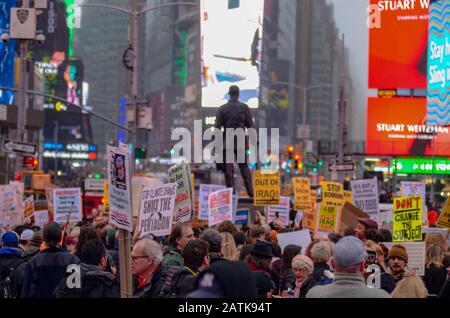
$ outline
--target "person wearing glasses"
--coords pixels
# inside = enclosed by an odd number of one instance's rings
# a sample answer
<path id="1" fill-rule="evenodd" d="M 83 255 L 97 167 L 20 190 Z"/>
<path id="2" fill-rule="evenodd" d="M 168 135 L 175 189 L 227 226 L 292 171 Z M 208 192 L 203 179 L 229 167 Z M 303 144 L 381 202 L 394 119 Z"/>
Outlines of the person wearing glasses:
<path id="1" fill-rule="evenodd" d="M 165 267 L 161 264 L 163 260 L 163 252 L 161 246 L 153 240 L 145 238 L 136 242 L 131 253 L 131 269 L 133 274 L 136 275 L 136 284 L 133 297 L 138 298 L 156 298 L 160 293 L 164 283 L 166 274 Z"/>

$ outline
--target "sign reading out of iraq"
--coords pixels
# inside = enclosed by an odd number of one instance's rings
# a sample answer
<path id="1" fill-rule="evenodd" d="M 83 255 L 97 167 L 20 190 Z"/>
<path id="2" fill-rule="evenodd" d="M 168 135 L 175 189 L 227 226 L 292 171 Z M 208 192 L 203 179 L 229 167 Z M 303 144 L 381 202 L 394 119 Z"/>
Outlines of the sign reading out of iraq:
<path id="1" fill-rule="evenodd" d="M 164 236 L 170 234 L 172 230 L 172 223 L 174 211 L 177 186 L 177 183 L 173 183 L 153 188 L 142 188 L 141 197 L 139 219 L 139 232 L 140 237 L 150 234 L 157 236 Z"/>
<path id="2" fill-rule="evenodd" d="M 280 181 L 280 175 L 279 171 L 272 173 L 267 172 L 263 173 L 260 171 L 254 171 L 254 206 L 261 206 L 280 205 L 280 188 L 281 190 Z"/>
<path id="3" fill-rule="evenodd" d="M 392 231 L 393 242 L 422 241 L 422 196 L 412 196 L 410 197 L 406 197 L 394 198 L 393 225 L 393 233 Z"/>

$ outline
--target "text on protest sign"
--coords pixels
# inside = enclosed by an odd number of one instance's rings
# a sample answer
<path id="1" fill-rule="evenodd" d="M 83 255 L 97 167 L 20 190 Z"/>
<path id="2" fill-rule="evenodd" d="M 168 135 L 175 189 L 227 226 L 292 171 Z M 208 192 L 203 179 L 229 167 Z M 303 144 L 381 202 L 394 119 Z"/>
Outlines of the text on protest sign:
<path id="1" fill-rule="evenodd" d="M 322 200 L 321 205 L 342 207 L 344 200 L 343 185 L 339 183 L 333 182 L 321 182 L 320 184 L 322 188 L 323 195 L 323 199 Z"/>
<path id="2" fill-rule="evenodd" d="M 406 197 L 394 198 L 393 225 L 393 234 L 392 232 L 393 242 L 422 241 L 422 196 L 414 196 L 412 197 Z"/>
<path id="3" fill-rule="evenodd" d="M 29 196 L 26 200 L 23 201 L 24 211 L 24 218 L 31 218 L 32 215 L 33 217 L 34 207 L 34 198 L 33 196 Z"/>
<path id="4" fill-rule="evenodd" d="M 24 183 L 15 181 L 11 181 L 10 183 L 14 188 L 16 192 L 16 206 L 15 210 L 16 216 L 15 215 L 16 221 L 16 223 L 20 223 L 24 214 L 24 204 L 23 200 L 24 192 Z"/>
<path id="5" fill-rule="evenodd" d="M 280 202 L 280 188 L 281 190 L 280 181 L 280 175 L 279 171 L 272 173 L 267 172 L 263 173 L 260 170 L 254 171 L 254 206 L 263 206 L 278 205 Z"/>
<path id="6" fill-rule="evenodd" d="M 108 154 L 108 171 L 109 193 L 110 222 L 119 228 L 131 232 L 132 228 L 131 190 L 130 163 L 130 152 L 128 147 L 116 147 L 108 146 L 107 150 Z"/>
<path id="7" fill-rule="evenodd" d="M 227 220 L 232 221 L 233 216 L 232 201 L 232 194 L 233 188 L 228 188 L 214 192 L 209 195 L 208 205 L 209 213 L 209 221 L 208 223 L 210 227 L 218 224 L 222 222 Z"/>
<path id="8" fill-rule="evenodd" d="M 312 208 L 311 203 L 311 199 L 310 180 L 306 178 L 294 178 L 292 179 L 294 190 L 294 208 L 296 211 L 300 210 L 302 211 L 307 210 L 311 210 Z"/>
<path id="9" fill-rule="evenodd" d="M 55 222 L 67 222 L 69 219 L 69 222 L 76 222 L 81 221 L 81 188 L 59 188 L 57 189 L 53 189 L 53 198 L 54 214 L 54 218 Z"/>
<path id="10" fill-rule="evenodd" d="M 437 226 L 440 227 L 449 228 L 450 230 L 450 196 L 446 201 L 444 206 L 440 214 L 439 218 L 437 222 Z"/>
<path id="11" fill-rule="evenodd" d="M 347 202 L 351 204 L 353 204 L 353 196 L 351 191 L 345 190 L 344 191 L 344 205 Z"/>
<path id="12" fill-rule="evenodd" d="M 200 184 L 199 191 L 199 208 L 198 219 L 201 220 L 208 220 L 208 202 L 209 196 L 210 194 L 219 190 L 226 189 L 226 186 L 222 185 L 204 184 Z"/>
<path id="13" fill-rule="evenodd" d="M 278 205 L 269 206 L 268 209 L 268 223 L 276 222 L 280 222 L 282 225 L 287 227 L 289 224 L 290 201 L 290 197 L 280 197 L 280 204 Z M 277 219 L 277 215 L 278 213 L 278 217 Z"/>
<path id="14" fill-rule="evenodd" d="M 169 183 L 177 183 L 177 193 L 175 201 L 175 223 L 184 222 L 188 222 L 192 220 L 193 216 L 193 209 L 191 201 L 191 191 L 189 179 L 191 176 L 187 174 L 187 170 L 185 166 L 185 162 L 171 167 L 168 172 L 169 178 Z"/>
<path id="15" fill-rule="evenodd" d="M 407 267 L 410 271 L 414 271 L 417 275 L 421 276 L 425 276 L 425 253 L 426 255 L 425 246 L 425 242 L 405 242 L 400 245 L 404 246 L 408 255 L 408 262 Z M 390 250 L 395 243 L 389 242 L 382 243 Z"/>
<path id="16" fill-rule="evenodd" d="M 317 202 L 316 204 L 317 198 L 317 190 L 311 190 L 311 194 L 310 198 L 311 202 L 311 209 L 306 209 L 303 211 L 302 224 L 303 228 L 307 228 L 313 230 L 314 230 L 315 224 L 315 219 L 317 212 Z"/>
<path id="17" fill-rule="evenodd" d="M 378 186 L 378 182 L 376 178 L 371 179 L 357 180 L 352 180 L 350 183 L 352 191 L 354 205 L 361 210 L 369 214 L 370 218 L 374 220 L 378 223 L 379 221 L 379 205 Z"/>
<path id="18" fill-rule="evenodd" d="M 337 232 L 339 227 L 340 211 L 340 207 L 336 206 L 330 206 L 319 204 L 318 207 L 318 214 L 315 219 L 314 238 L 317 239 L 327 239 L 329 232 Z"/>
<path id="19" fill-rule="evenodd" d="M 17 212 L 17 195 L 15 187 L 12 185 L 5 185 L 0 187 L 0 210 L 1 208 L 0 222 L 6 225 L 12 225 L 16 224 L 21 223 L 22 219 Z"/>
<path id="20" fill-rule="evenodd" d="M 155 236 L 162 236 L 169 235 L 172 230 L 172 223 L 175 205 L 175 201 L 177 185 L 175 182 L 171 184 L 167 184 L 159 187 L 149 188 L 143 188 L 141 196 L 139 219 L 139 236 L 142 237 L 148 234 L 151 234 Z"/>
<path id="21" fill-rule="evenodd" d="M 235 214 L 234 220 L 234 224 L 239 225 L 246 225 L 248 224 L 249 214 L 249 210 L 247 209 L 245 210 L 237 210 Z"/>
<path id="22" fill-rule="evenodd" d="M 35 224 L 39 226 L 43 226 L 44 225 L 49 221 L 49 217 L 48 210 L 42 210 L 38 211 L 34 211 L 34 216 Z"/>
<path id="23" fill-rule="evenodd" d="M 403 197 L 412 196 L 421 196 L 422 198 L 422 212 L 423 210 L 422 219 L 422 223 L 426 223 L 427 219 L 427 215 L 426 214 L 427 210 L 425 202 L 426 198 L 426 188 L 425 183 L 421 182 L 409 181 L 402 181 L 401 183 L 402 191 L 402 195 Z"/>

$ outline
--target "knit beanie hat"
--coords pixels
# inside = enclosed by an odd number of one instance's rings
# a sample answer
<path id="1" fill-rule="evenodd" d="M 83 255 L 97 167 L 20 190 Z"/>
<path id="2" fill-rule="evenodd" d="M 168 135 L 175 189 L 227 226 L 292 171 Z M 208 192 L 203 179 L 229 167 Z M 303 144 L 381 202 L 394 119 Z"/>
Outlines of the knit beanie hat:
<path id="1" fill-rule="evenodd" d="M 406 249 L 403 245 L 396 244 L 392 246 L 389 252 L 389 258 L 396 257 L 397 257 L 404 260 L 407 264 L 408 262 L 408 255 Z"/>

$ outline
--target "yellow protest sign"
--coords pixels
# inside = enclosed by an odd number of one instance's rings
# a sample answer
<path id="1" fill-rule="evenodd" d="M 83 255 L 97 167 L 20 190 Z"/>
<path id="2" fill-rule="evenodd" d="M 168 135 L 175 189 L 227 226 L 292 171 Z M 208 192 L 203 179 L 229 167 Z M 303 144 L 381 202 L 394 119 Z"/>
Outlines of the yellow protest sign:
<path id="1" fill-rule="evenodd" d="M 310 200 L 311 208 L 303 211 L 304 212 L 302 220 L 302 226 L 303 228 L 307 228 L 313 230 L 315 225 L 315 217 L 317 209 L 316 205 L 317 191 L 318 190 L 310 190 Z"/>
<path id="2" fill-rule="evenodd" d="M 294 191 L 294 209 L 298 211 L 299 210 L 303 211 L 312 209 L 311 203 L 311 199 L 310 180 L 306 178 L 294 178 L 292 179 Z"/>
<path id="3" fill-rule="evenodd" d="M 254 171 L 254 176 L 253 180 L 254 186 L 254 206 L 261 206 L 280 205 L 280 192 L 281 188 L 280 183 L 280 175 L 279 171 L 273 173 L 266 172 L 262 173 L 261 171 Z"/>
<path id="4" fill-rule="evenodd" d="M 353 204 L 353 200 L 352 191 L 350 191 L 344 190 L 344 198 L 343 205 L 347 202 L 351 204 Z"/>
<path id="5" fill-rule="evenodd" d="M 393 223 L 393 233 L 392 231 L 393 242 L 422 241 L 422 196 L 411 196 L 409 197 L 404 197 L 394 198 Z"/>
<path id="6" fill-rule="evenodd" d="M 444 206 L 440 214 L 439 218 L 437 222 L 437 226 L 439 227 L 450 228 L 450 199 L 449 197 L 446 201 Z"/>
<path id="7" fill-rule="evenodd" d="M 336 220 L 338 211 L 338 207 L 334 206 L 330 206 L 320 205 L 319 213 L 318 218 L 318 230 L 320 231 L 327 232 L 331 232 L 335 231 L 336 227 Z"/>
<path id="8" fill-rule="evenodd" d="M 104 192 L 103 193 L 103 204 L 104 208 L 103 215 L 105 216 L 109 215 L 109 186 L 108 181 L 105 181 L 103 185 Z"/>
<path id="9" fill-rule="evenodd" d="M 331 206 L 336 206 L 341 207 L 344 203 L 344 194 L 343 185 L 339 183 L 333 182 L 321 182 L 320 185 L 321 185 L 323 194 L 322 205 Z"/>

